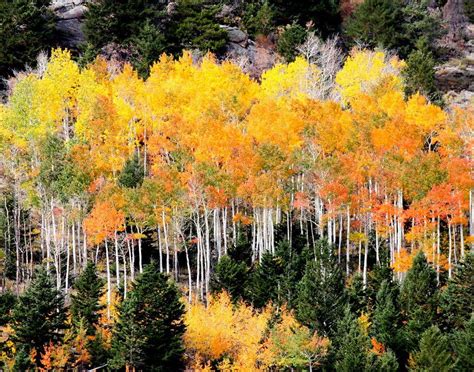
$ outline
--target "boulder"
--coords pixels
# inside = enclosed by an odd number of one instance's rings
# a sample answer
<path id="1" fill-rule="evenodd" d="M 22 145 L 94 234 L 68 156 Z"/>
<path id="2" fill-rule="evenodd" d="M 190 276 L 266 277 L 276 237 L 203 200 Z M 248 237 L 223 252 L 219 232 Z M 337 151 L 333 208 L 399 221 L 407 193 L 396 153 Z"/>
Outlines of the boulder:
<path id="1" fill-rule="evenodd" d="M 244 46 L 247 44 L 248 40 L 248 35 L 243 31 L 236 27 L 228 26 L 224 25 L 220 25 L 221 28 L 227 31 L 228 37 L 229 42 L 232 43 L 241 44 L 239 45 Z"/>

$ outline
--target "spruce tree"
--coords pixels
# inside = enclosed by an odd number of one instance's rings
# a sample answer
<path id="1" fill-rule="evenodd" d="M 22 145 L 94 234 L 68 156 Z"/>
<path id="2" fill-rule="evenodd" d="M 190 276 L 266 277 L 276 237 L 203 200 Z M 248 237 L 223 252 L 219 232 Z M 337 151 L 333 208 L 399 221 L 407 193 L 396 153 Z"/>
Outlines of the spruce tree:
<path id="1" fill-rule="evenodd" d="M 50 276 L 44 268 L 40 268 L 35 272 L 35 277 L 31 284 L 19 298 L 12 315 L 12 326 L 15 332 L 15 340 L 17 344 L 23 346 L 28 353 L 33 348 L 37 351 L 36 358 L 36 364 L 39 365 L 40 355 L 45 345 L 51 341 L 55 343 L 61 340 L 63 335 L 62 331 L 66 328 L 66 315 L 64 309 L 64 298 L 62 292 L 57 290 Z"/>
<path id="2" fill-rule="evenodd" d="M 100 316 L 99 313 L 104 306 L 100 304 L 100 298 L 104 292 L 103 285 L 104 285 L 103 280 L 98 277 L 95 265 L 91 262 L 89 262 L 81 274 L 74 283 L 73 288 L 75 292 L 71 296 L 71 305 L 70 309 L 73 321 L 77 323 L 81 322 L 86 330 L 87 335 L 93 335 L 95 332 L 95 326 L 98 322 Z"/>
<path id="3" fill-rule="evenodd" d="M 125 164 L 123 169 L 118 178 L 118 183 L 122 186 L 128 188 L 134 188 L 138 187 L 143 183 L 144 175 L 144 169 L 141 160 L 136 152 L 133 157 L 127 160 Z"/>
<path id="4" fill-rule="evenodd" d="M 425 331 L 420 339 L 419 350 L 417 351 L 411 356 L 409 364 L 412 371 L 448 371 L 453 369 L 453 362 L 451 354 L 449 350 L 449 345 L 447 337 L 441 333 L 438 327 L 432 326 Z"/>
<path id="5" fill-rule="evenodd" d="M 402 315 L 406 323 L 403 331 L 405 339 L 407 352 L 415 349 L 418 343 L 419 338 L 423 332 L 431 326 L 435 319 L 437 304 L 437 292 L 436 273 L 429 265 L 424 254 L 421 252 L 414 258 L 412 267 L 408 272 L 401 289 L 400 296 L 400 302 Z"/>
<path id="6" fill-rule="evenodd" d="M 402 27 L 403 23 L 402 4 L 402 0 L 365 0 L 362 4 L 358 6 L 352 16 L 345 24 L 345 31 L 348 36 L 354 40 L 360 42 L 369 47 L 382 47 L 390 49 L 396 49 L 400 44 L 402 40 Z"/>
<path id="7" fill-rule="evenodd" d="M 301 280 L 304 274 L 307 260 L 306 256 L 308 256 L 307 251 L 302 248 L 303 252 L 300 251 L 298 246 L 294 244 L 290 245 L 288 241 L 284 240 L 278 244 L 276 251 L 276 258 L 282 267 L 281 284 L 281 302 L 286 302 L 291 309 L 296 307 L 298 288 L 298 284 Z"/>
<path id="8" fill-rule="evenodd" d="M 367 310 L 367 304 L 366 291 L 364 287 L 362 274 L 355 274 L 351 279 L 350 284 L 347 289 L 348 300 L 351 307 L 352 312 L 359 316 L 363 312 Z"/>
<path id="9" fill-rule="evenodd" d="M 418 92 L 433 100 L 431 101 L 439 102 L 440 96 L 436 86 L 435 76 L 435 72 L 434 68 L 436 63 L 432 53 L 425 42 L 421 41 L 418 44 L 418 48 L 409 54 L 406 67 L 403 71 L 403 73 L 405 80 L 405 95 L 410 96 Z"/>
<path id="10" fill-rule="evenodd" d="M 281 277 L 283 270 L 281 259 L 277 256 L 270 253 L 265 253 L 253 274 L 250 283 L 249 290 L 252 302 L 254 307 L 261 308 L 265 306 L 270 300 L 274 303 L 280 303 L 281 299 Z"/>
<path id="11" fill-rule="evenodd" d="M 183 49 L 198 49 L 204 53 L 208 52 L 219 53 L 224 52 L 227 41 L 227 31 L 220 27 L 215 17 L 221 8 L 213 4 L 207 4 L 203 1 L 192 1 L 186 0 L 178 2 L 176 10 L 172 18 L 170 26 L 167 31 L 170 39 L 171 48 L 175 54 L 180 54 Z"/>
<path id="12" fill-rule="evenodd" d="M 16 298 L 14 294 L 8 291 L 0 294 L 0 327 L 7 325 L 10 321 L 11 317 L 11 314 L 16 302 Z"/>
<path id="13" fill-rule="evenodd" d="M 33 66 L 40 51 L 47 51 L 55 44 L 54 35 L 54 16 L 49 7 L 51 1 L 47 0 L 17 0 L 13 1 L 0 1 L 0 39 L 2 43 L 0 50 L 0 77 L 5 78 L 11 76 L 14 70 L 24 70 L 26 64 Z"/>
<path id="14" fill-rule="evenodd" d="M 296 307 L 297 318 L 304 324 L 324 335 L 331 335 L 335 330 L 337 322 L 343 315 L 346 302 L 346 296 L 344 288 L 344 277 L 330 246 L 326 241 L 321 241 L 315 251 L 316 255 L 316 259 L 307 262 L 304 276 L 298 285 L 298 295 Z"/>
<path id="15" fill-rule="evenodd" d="M 397 352 L 401 346 L 400 337 L 401 320 L 400 317 L 400 309 L 398 299 L 399 290 L 397 284 L 386 280 L 382 284 L 377 294 L 375 306 L 372 318 L 371 335 L 379 342 Z"/>
<path id="16" fill-rule="evenodd" d="M 278 53 L 288 62 L 293 62 L 297 54 L 297 47 L 305 41 L 307 34 L 306 30 L 298 24 L 293 24 L 288 26 L 278 39 L 277 48 Z"/>
<path id="17" fill-rule="evenodd" d="M 474 311 L 474 252 L 466 255 L 464 261 L 459 264 L 455 271 L 453 278 L 449 281 L 447 286 L 440 296 L 441 324 L 444 330 L 449 331 L 462 328 L 465 322 L 469 321 Z"/>
<path id="18" fill-rule="evenodd" d="M 337 332 L 334 338 L 335 366 L 335 370 L 340 371 L 362 371 L 366 370 L 368 359 L 368 351 L 370 346 L 370 342 L 368 338 L 364 333 L 358 320 L 351 312 L 349 306 L 345 310 L 344 315 L 339 321 L 337 325 Z"/>
<path id="19" fill-rule="evenodd" d="M 398 361 L 396 355 L 389 349 L 381 355 L 377 357 L 373 366 L 369 369 L 370 371 L 389 372 L 396 372 L 400 370 Z"/>
<path id="20" fill-rule="evenodd" d="M 466 321 L 462 329 L 455 332 L 452 338 L 452 342 L 454 351 L 455 361 L 455 370 L 460 371 L 473 371 L 474 369 L 474 314 L 470 320 Z"/>
<path id="21" fill-rule="evenodd" d="M 112 346 L 112 357 L 109 361 L 110 368 L 119 368 L 128 367 L 158 371 L 178 370 L 182 367 L 183 345 L 182 337 L 185 329 L 182 317 L 184 313 L 184 306 L 181 302 L 179 290 L 164 274 L 160 273 L 155 263 L 145 266 L 143 273 L 139 276 L 119 309 L 119 318 L 113 333 Z"/>
<path id="22" fill-rule="evenodd" d="M 227 255 L 226 255 L 221 258 L 214 271 L 211 283 L 211 289 L 216 292 L 224 290 L 229 293 L 233 301 L 238 301 L 245 297 L 245 292 L 248 273 L 248 268 L 244 262 L 238 262 Z"/>
<path id="23" fill-rule="evenodd" d="M 143 26 L 148 23 L 157 29 L 162 30 L 164 26 L 164 19 L 166 15 L 166 2 L 158 0 L 128 1 L 104 0 L 101 0 L 88 3 L 88 10 L 85 15 L 84 31 L 87 43 L 94 49 L 99 49 L 112 42 L 122 45 L 128 45 L 139 35 Z"/>

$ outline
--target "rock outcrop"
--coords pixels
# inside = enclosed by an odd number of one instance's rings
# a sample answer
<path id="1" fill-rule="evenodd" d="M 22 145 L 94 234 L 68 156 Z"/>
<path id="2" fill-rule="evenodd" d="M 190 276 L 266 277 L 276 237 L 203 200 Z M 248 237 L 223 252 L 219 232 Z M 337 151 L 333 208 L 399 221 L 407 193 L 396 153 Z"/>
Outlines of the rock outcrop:
<path id="1" fill-rule="evenodd" d="M 58 19 L 55 27 L 61 32 L 61 39 L 63 46 L 72 49 L 76 49 L 79 45 L 85 41 L 84 35 L 82 29 L 84 15 L 87 10 L 86 4 L 86 0 L 53 0 L 51 6 Z"/>
<path id="2" fill-rule="evenodd" d="M 450 59 L 445 63 L 436 67 L 436 76 L 437 84 L 440 90 L 445 93 L 445 99 L 447 103 L 455 104 L 461 106 L 474 105 L 474 24 L 465 24 L 462 30 L 463 34 L 463 39 L 458 42 L 457 49 L 457 56 Z"/>

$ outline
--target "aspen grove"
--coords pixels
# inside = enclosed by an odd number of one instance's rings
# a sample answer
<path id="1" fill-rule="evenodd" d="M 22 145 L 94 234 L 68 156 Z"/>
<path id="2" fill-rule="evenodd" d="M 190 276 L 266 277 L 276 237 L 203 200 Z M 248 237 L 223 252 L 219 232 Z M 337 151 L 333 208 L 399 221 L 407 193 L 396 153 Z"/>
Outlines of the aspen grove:
<path id="1" fill-rule="evenodd" d="M 31 283 L 36 267 L 42 264 L 53 276 L 54 288 L 68 300 L 74 293 L 73 281 L 93 262 L 105 284 L 100 322 L 125 326 L 117 320 L 118 296 L 127 299 L 137 278 L 145 279 L 149 262 L 177 283 L 187 303 L 185 346 L 195 350 L 201 322 L 234 330 L 229 339 L 215 331 L 223 350 L 210 346 L 195 357 L 194 365 L 204 368 L 207 362 L 234 353 L 241 345 L 226 354 L 226 345 L 238 345 L 239 334 L 257 345 L 271 316 L 268 308 L 253 316 L 244 302 L 232 302 L 225 293 L 211 300 L 216 267 L 243 243 L 248 245 L 250 265 L 256 265 L 275 255 L 282 240 L 291 246 L 297 240 L 316 253 L 324 240 L 346 280 L 359 273 L 365 290 L 369 285 L 369 270 L 385 261 L 392 268 L 395 281 L 403 282 L 422 251 L 439 284 L 455 277 L 455 267 L 474 250 L 473 108 L 441 108 L 420 94 L 404 96 L 404 61 L 383 51 L 354 48 L 344 62 L 335 57 L 331 68 L 317 59 L 297 57 L 294 62 L 274 65 L 257 82 L 231 61 L 218 61 L 211 53 L 197 61 L 186 51 L 177 59 L 164 55 L 151 66 L 148 78 L 142 78 L 129 64 L 121 65 L 100 58 L 81 68 L 66 50 L 54 49 L 50 58 L 34 70 L 23 73 L 13 83 L 4 104 L 0 104 L 0 193 L 2 205 L 2 285 L 19 294 Z M 316 366 L 327 353 L 331 329 L 314 334 L 295 320 L 291 311 L 282 306 L 283 326 L 277 327 L 261 353 L 235 356 L 242 370 L 277 364 L 280 368 Z M 52 367 L 52 343 L 37 360 Z M 237 306 L 233 316 L 224 317 L 222 307 Z M 242 318 L 252 322 L 245 331 L 237 327 Z M 286 358 L 291 346 L 299 351 L 298 357 Z M 385 347 L 373 338 L 374 354 Z M 230 368 L 225 357 L 218 368 Z M 109 328 L 103 330 L 104 340 L 111 336 Z M 55 348 L 56 361 L 62 359 Z M 205 320 L 214 315 L 217 322 Z M 289 335 L 288 326 L 297 330 Z"/>

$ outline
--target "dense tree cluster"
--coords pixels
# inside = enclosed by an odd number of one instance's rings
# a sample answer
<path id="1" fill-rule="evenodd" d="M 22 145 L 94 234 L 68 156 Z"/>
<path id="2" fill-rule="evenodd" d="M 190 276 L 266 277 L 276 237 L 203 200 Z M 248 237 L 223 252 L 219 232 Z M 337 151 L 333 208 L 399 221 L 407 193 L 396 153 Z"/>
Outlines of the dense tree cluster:
<path id="1" fill-rule="evenodd" d="M 411 94 L 419 90 L 434 101 L 442 103 L 434 83 L 434 65 L 443 55 L 436 41 L 446 32 L 447 27 L 442 22 L 440 8 L 435 12 L 432 7 L 443 7 L 446 1 L 338 0 L 291 1 L 269 0 L 234 1 L 210 0 L 182 0 L 171 2 L 159 0 L 127 1 L 98 0 L 88 1 L 83 28 L 85 39 L 83 45 L 78 45 L 75 54 L 84 64 L 93 60 L 97 54 L 117 51 L 135 67 L 141 76 L 147 76 L 150 66 L 164 52 L 178 57 L 183 49 L 214 53 L 220 58 L 227 59 L 228 35 L 225 27 L 237 27 L 246 32 L 256 41 L 268 40 L 262 44 L 269 48 L 275 48 L 283 59 L 289 62 L 294 61 L 298 48 L 312 32 L 323 39 L 338 37 L 338 43 L 346 52 L 354 45 L 384 48 L 396 53 L 408 61 L 407 73 L 411 82 L 407 87 Z M 55 26 L 54 16 L 49 7 L 52 1 L 5 1 L 0 9 L 0 39 L 4 41 L 4 47 L 0 53 L 0 77 L 7 78 L 27 65 L 35 67 L 38 51 L 50 51 L 53 46 L 60 45 L 64 36 Z M 472 15 L 472 5 L 467 0 L 463 10 L 467 20 Z"/>
<path id="2" fill-rule="evenodd" d="M 36 366 L 45 369 L 97 366 L 167 369 L 188 365 L 197 368 L 333 368 L 347 370 L 448 369 L 468 370 L 472 367 L 473 187 L 471 154 L 473 115 L 472 109 L 443 110 L 419 94 L 407 95 L 403 61 L 382 52 L 355 48 L 331 80 L 322 64 L 298 56 L 292 63 L 275 65 L 256 82 L 230 61 L 219 63 L 211 54 L 196 62 L 187 51 L 178 59 L 163 55 L 144 80 L 129 64 L 119 69 L 100 58 L 81 69 L 68 52 L 57 48 L 44 68 L 19 76 L 6 103 L 0 106 L 0 139 L 2 183 L 1 242 L 4 287 L 14 290 L 18 296 L 1 295 L 2 321 L 1 360 L 5 367 L 23 370 Z"/>

